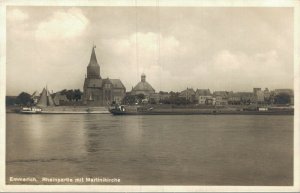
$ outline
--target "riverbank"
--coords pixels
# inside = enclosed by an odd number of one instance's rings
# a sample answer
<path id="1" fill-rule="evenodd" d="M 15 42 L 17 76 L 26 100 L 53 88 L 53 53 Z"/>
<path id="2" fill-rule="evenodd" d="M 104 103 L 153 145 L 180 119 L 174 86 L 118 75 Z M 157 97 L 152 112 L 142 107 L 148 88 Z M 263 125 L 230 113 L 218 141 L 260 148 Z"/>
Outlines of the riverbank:
<path id="1" fill-rule="evenodd" d="M 53 107 L 46 107 L 42 108 L 42 110 L 41 114 L 109 114 L 109 112 L 107 108 L 105 107 L 97 107 L 79 106 L 55 106 Z M 14 107 L 7 107 L 6 110 L 7 113 L 19 113 L 21 107 L 17 107 L 13 106 Z"/>
<path id="2" fill-rule="evenodd" d="M 294 111 L 293 107 L 273 106 L 265 107 L 257 106 L 251 105 L 253 106 L 215 106 L 201 105 L 203 106 L 196 105 L 192 106 L 160 105 L 154 105 L 146 104 L 144 105 L 125 105 L 117 106 L 110 108 L 110 112 L 115 115 L 195 115 L 199 114 L 199 115 L 203 114 L 208 115 L 220 115 L 218 114 L 225 115 L 227 114 L 232 115 L 293 115 Z"/>
<path id="3" fill-rule="evenodd" d="M 261 107 L 254 105 L 228 105 L 224 106 L 202 105 L 189 105 L 153 104 L 148 104 L 144 105 L 138 105 L 126 106 L 127 112 L 115 113 L 116 114 L 140 114 L 161 115 L 166 114 L 170 115 L 175 114 L 181 114 L 185 115 L 194 114 L 229 114 L 256 115 L 254 114 L 263 115 L 293 115 L 294 111 L 293 107 L 285 106 L 278 106 L 272 105 Z M 54 107 L 48 107 L 42 108 L 42 114 L 109 114 L 108 107 L 100 107 L 78 106 L 56 106 Z M 5 108 L 7 113 L 19 113 L 21 107 L 15 106 L 9 106 Z M 138 111 L 139 107 L 145 110 Z"/>

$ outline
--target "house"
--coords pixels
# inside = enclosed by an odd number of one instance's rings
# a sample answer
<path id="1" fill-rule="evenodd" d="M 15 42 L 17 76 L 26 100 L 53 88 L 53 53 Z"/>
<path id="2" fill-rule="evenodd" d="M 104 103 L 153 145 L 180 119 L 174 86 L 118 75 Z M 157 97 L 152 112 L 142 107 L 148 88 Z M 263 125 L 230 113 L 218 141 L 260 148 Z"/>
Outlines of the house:
<path id="1" fill-rule="evenodd" d="M 195 93 L 196 100 L 198 101 L 198 104 L 205 104 L 207 103 L 207 99 L 211 99 L 212 97 L 211 93 L 209 89 L 197 89 Z"/>
<path id="2" fill-rule="evenodd" d="M 196 93 L 195 92 L 192 88 L 188 88 L 185 90 L 180 92 L 179 97 L 181 98 L 185 98 L 186 100 L 191 102 L 191 103 L 195 102 L 195 98 L 196 100 L 195 95 Z"/>
<path id="3" fill-rule="evenodd" d="M 53 100 L 55 105 L 61 105 L 66 103 L 69 102 L 69 101 L 66 96 L 67 95 L 60 93 L 62 92 L 58 92 L 54 94 Z"/>
<path id="4" fill-rule="evenodd" d="M 199 96 L 198 99 L 198 104 L 200 104 L 204 105 L 204 104 L 208 105 L 212 105 L 213 103 L 213 97 L 211 96 Z"/>
<path id="5" fill-rule="evenodd" d="M 229 92 L 227 91 L 216 91 L 212 93 L 214 94 L 213 95 L 215 99 L 215 105 L 228 105 L 228 98 Z"/>

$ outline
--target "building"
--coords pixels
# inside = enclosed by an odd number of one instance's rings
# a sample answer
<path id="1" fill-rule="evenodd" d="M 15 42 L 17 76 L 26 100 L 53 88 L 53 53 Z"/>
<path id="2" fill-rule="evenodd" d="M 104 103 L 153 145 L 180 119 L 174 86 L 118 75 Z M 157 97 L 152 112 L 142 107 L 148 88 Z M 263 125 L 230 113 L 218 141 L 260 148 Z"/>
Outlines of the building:
<path id="1" fill-rule="evenodd" d="M 250 104 L 255 102 L 255 98 L 253 92 L 239 92 L 235 93 L 236 95 L 236 96 L 240 97 L 240 103 L 245 104 Z"/>
<path id="2" fill-rule="evenodd" d="M 121 103 L 126 93 L 126 89 L 124 85 L 123 84 L 120 79 L 109 79 L 112 85 L 113 89 L 113 95 L 112 93 L 113 101 L 116 102 L 117 104 L 121 104 Z"/>
<path id="3" fill-rule="evenodd" d="M 171 94 L 167 92 L 160 91 L 159 94 L 159 99 L 161 100 L 165 100 L 170 98 Z"/>
<path id="4" fill-rule="evenodd" d="M 215 91 L 214 90 L 213 95 L 215 99 L 215 105 L 228 105 L 228 101 L 229 93 L 228 91 Z"/>
<path id="5" fill-rule="evenodd" d="M 198 104 L 200 104 L 205 105 L 203 104 L 209 105 L 213 104 L 213 97 L 211 96 L 199 96 L 198 99 Z"/>
<path id="6" fill-rule="evenodd" d="M 59 92 L 55 93 L 53 98 L 55 105 L 61 105 L 66 103 L 69 102 L 69 101 L 66 96 L 67 95 L 60 93 L 62 92 Z"/>
<path id="7" fill-rule="evenodd" d="M 294 96 L 294 92 L 293 89 L 275 89 L 275 95 L 282 94 L 286 94 L 290 96 Z"/>
<path id="8" fill-rule="evenodd" d="M 210 89 L 197 89 L 195 95 L 197 99 L 199 96 L 211 96 L 212 95 L 210 91 Z"/>
<path id="9" fill-rule="evenodd" d="M 215 105 L 219 106 L 228 105 L 228 99 L 226 98 L 221 97 L 223 96 L 216 96 L 215 99 Z"/>
<path id="10" fill-rule="evenodd" d="M 131 95 L 136 95 L 143 94 L 148 100 L 150 95 L 155 93 L 155 91 L 151 85 L 146 81 L 146 76 L 147 75 L 143 74 L 141 76 L 141 80 L 133 89 L 132 87 Z"/>
<path id="11" fill-rule="evenodd" d="M 191 88 L 187 88 L 186 90 L 180 92 L 179 96 L 180 98 L 184 98 L 188 101 L 193 102 L 191 103 L 195 102 L 196 97 L 195 96 L 196 92 Z"/>
<path id="12" fill-rule="evenodd" d="M 91 54 L 90 61 L 87 67 L 87 75 L 84 82 L 83 91 L 83 104 L 90 106 L 105 106 L 114 102 L 119 102 L 123 99 L 124 95 L 125 97 L 126 89 L 120 79 L 113 79 L 105 78 L 107 79 L 102 79 L 100 73 L 100 65 L 98 64 L 95 52 L 95 46 L 94 46 Z"/>
<path id="13" fill-rule="evenodd" d="M 160 94 L 158 93 L 153 93 L 149 95 L 149 102 L 152 103 L 159 103 L 160 101 Z"/>
<path id="14" fill-rule="evenodd" d="M 228 104 L 235 105 L 239 105 L 241 102 L 241 96 L 237 93 L 235 93 L 231 92 L 228 97 Z"/>
<path id="15" fill-rule="evenodd" d="M 197 89 L 195 93 L 195 97 L 198 102 L 198 104 L 208 104 L 208 100 L 211 99 L 212 99 L 212 97 L 211 93 L 209 89 Z"/>
<path id="16" fill-rule="evenodd" d="M 256 97 L 257 92 L 262 90 L 260 89 L 262 88 L 253 88 L 253 93 Z"/>
<path id="17" fill-rule="evenodd" d="M 256 102 L 261 103 L 263 103 L 265 99 L 264 92 L 265 91 L 259 90 L 256 92 Z"/>

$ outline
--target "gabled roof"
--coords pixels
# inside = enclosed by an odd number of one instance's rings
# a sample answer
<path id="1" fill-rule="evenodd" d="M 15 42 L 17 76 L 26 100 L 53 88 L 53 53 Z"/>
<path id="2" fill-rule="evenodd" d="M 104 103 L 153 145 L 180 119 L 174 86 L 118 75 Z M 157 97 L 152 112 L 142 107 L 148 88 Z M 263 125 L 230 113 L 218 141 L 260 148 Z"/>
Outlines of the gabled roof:
<path id="1" fill-rule="evenodd" d="M 114 88 L 126 89 L 124 85 L 123 84 L 120 79 L 110 79 L 111 82 Z"/>
<path id="2" fill-rule="evenodd" d="M 104 79 L 102 79 L 102 84 L 112 84 L 111 80 L 108 78 Z"/>
<path id="3" fill-rule="evenodd" d="M 210 96 L 211 94 L 210 90 L 208 89 L 197 89 L 196 91 L 196 95 L 201 96 Z"/>
<path id="4" fill-rule="evenodd" d="M 181 91 L 179 95 L 181 96 L 190 95 L 194 95 L 195 93 L 195 92 L 192 88 L 188 88 L 185 90 Z"/>
<path id="5" fill-rule="evenodd" d="M 224 97 L 228 95 L 228 92 L 226 91 L 216 91 L 212 93 L 214 94 L 212 95 L 217 96 L 223 96 Z"/>

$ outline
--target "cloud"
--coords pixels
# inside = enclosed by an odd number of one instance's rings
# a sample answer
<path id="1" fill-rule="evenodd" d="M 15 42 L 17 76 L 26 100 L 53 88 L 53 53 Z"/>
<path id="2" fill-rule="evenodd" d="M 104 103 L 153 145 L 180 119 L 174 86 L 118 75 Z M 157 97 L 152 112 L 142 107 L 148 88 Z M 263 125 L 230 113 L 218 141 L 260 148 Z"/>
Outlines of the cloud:
<path id="1" fill-rule="evenodd" d="M 130 88 L 136 84 L 140 79 L 141 73 L 146 73 L 147 79 L 156 89 L 168 89 L 162 85 L 164 80 L 169 79 L 167 80 L 173 79 L 169 69 L 164 68 L 164 63 L 166 59 L 173 61 L 172 58 L 183 53 L 185 49 L 177 38 L 173 36 L 164 36 L 158 33 L 152 32 L 147 32 L 145 33 L 139 32 L 137 33 L 133 33 L 125 37 L 108 39 L 103 39 L 100 46 L 105 52 L 103 60 L 103 72 L 111 77 L 118 77 L 123 81 L 127 88 Z M 116 66 L 116 68 L 111 68 L 111 66 Z M 112 57 L 106 57 L 107 56 L 114 56 Z"/>
<path id="2" fill-rule="evenodd" d="M 242 63 L 244 63 L 246 59 L 246 57 L 245 55 L 240 53 L 238 54 L 234 54 L 232 53 L 228 50 L 222 50 L 215 56 L 214 61 L 214 67 L 223 71 L 230 71 L 235 70 L 241 67 Z"/>
<path id="3" fill-rule="evenodd" d="M 18 9 L 14 9 L 11 11 L 9 11 L 7 16 L 9 20 L 14 21 L 15 21 L 21 22 L 27 20 L 29 16 L 27 15 L 29 14 L 27 14 L 22 11 Z"/>
<path id="4" fill-rule="evenodd" d="M 89 21 L 85 16 L 80 9 L 74 8 L 72 8 L 66 11 L 57 11 L 49 18 L 46 21 L 42 21 L 37 27 L 37 31 L 36 29 L 35 35 L 37 39 L 48 40 L 54 40 L 67 39 L 77 37 L 83 33 L 87 26 L 89 22 Z"/>
<path id="5" fill-rule="evenodd" d="M 275 69 L 284 68 L 284 64 L 280 61 L 277 50 L 272 50 L 265 52 L 253 54 L 247 54 L 243 52 L 236 52 L 228 50 L 221 50 L 214 57 L 212 62 L 214 67 L 216 71 L 225 72 L 239 71 L 252 72 L 258 71 L 262 73 L 267 73 L 271 69 Z"/>
<path id="6" fill-rule="evenodd" d="M 283 80 L 290 82 L 292 81 L 291 73 L 289 69 L 290 64 L 286 64 L 278 55 L 278 51 L 276 49 L 254 54 L 247 54 L 243 52 L 232 51 L 230 50 L 222 50 L 218 52 L 212 60 L 212 68 L 207 70 L 210 72 L 211 77 L 215 77 L 216 81 L 214 81 L 218 84 L 222 81 L 222 84 L 227 84 L 229 89 L 233 89 L 234 90 L 239 89 L 233 84 L 237 81 L 241 84 L 246 88 L 250 88 L 256 86 L 266 86 L 274 88 L 283 87 L 287 83 L 283 81 L 275 81 L 274 77 L 279 77 Z M 218 85 L 214 85 L 214 87 L 218 87 Z"/>
<path id="7" fill-rule="evenodd" d="M 180 46 L 180 42 L 173 36 L 163 36 L 157 33 L 151 32 L 144 33 L 138 32 L 139 33 L 134 33 L 124 38 L 110 39 L 102 41 L 104 47 L 110 51 L 112 55 L 116 56 L 121 57 L 125 60 L 128 60 L 128 63 L 135 64 L 138 62 L 138 64 L 141 69 L 146 71 L 154 66 L 159 65 L 159 60 L 162 56 L 165 57 L 171 57 L 177 54 L 179 54 L 182 49 Z"/>

